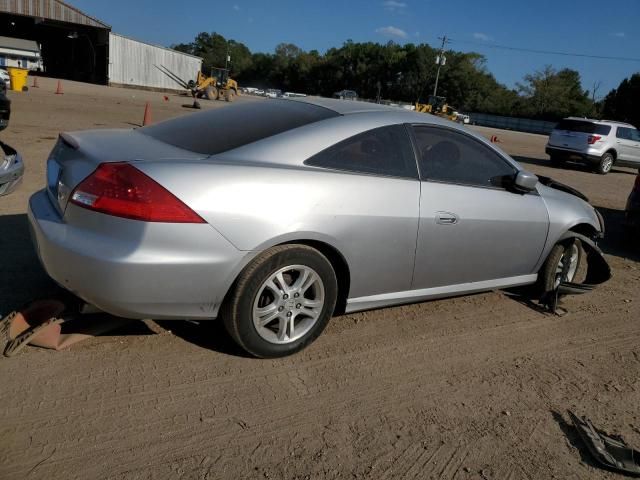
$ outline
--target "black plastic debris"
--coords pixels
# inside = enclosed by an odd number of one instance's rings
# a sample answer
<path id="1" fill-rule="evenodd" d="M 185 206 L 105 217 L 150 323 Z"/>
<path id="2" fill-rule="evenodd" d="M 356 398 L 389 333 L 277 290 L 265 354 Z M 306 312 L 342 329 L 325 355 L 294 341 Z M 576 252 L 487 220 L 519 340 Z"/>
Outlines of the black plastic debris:
<path id="1" fill-rule="evenodd" d="M 624 473 L 635 476 L 640 476 L 640 451 L 635 450 L 627 445 L 621 438 L 610 436 L 594 427 L 592 423 L 585 417 L 579 418 L 569 410 L 569 415 L 580 437 L 597 463 L 610 470 Z"/>

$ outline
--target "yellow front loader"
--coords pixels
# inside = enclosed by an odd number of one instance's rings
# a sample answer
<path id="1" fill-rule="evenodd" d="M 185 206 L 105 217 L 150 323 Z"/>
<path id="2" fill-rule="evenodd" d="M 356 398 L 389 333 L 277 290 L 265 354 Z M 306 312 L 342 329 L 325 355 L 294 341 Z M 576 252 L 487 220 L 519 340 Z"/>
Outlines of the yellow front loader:
<path id="1" fill-rule="evenodd" d="M 434 115 L 454 121 L 457 119 L 457 111 L 446 103 L 446 97 L 430 95 L 427 104 L 416 103 L 415 110 L 422 113 L 430 113 Z"/>
<path id="2" fill-rule="evenodd" d="M 238 85 L 236 81 L 230 78 L 229 74 L 229 70 L 221 68 L 212 68 L 211 75 L 207 78 L 202 72 L 198 72 L 196 82 L 190 81 L 189 86 L 195 98 L 205 98 L 212 100 L 224 99 L 229 102 L 238 94 Z"/>
<path id="3" fill-rule="evenodd" d="M 238 85 L 236 81 L 230 78 L 228 69 L 220 68 L 211 68 L 211 75 L 207 77 L 200 70 L 197 74 L 196 80 L 185 81 L 163 66 L 153 65 L 159 70 L 185 89 L 189 90 L 194 98 L 206 98 L 210 100 L 216 100 L 224 98 L 228 102 L 232 101 L 233 97 L 238 95 Z"/>

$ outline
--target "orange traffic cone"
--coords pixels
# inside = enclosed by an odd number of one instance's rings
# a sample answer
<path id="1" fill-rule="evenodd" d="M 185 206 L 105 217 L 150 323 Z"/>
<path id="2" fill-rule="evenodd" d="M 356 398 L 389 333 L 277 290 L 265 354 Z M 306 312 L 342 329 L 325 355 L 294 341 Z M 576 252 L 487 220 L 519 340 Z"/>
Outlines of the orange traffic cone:
<path id="1" fill-rule="evenodd" d="M 59 80 L 57 85 L 57 89 L 55 93 L 56 95 L 60 95 L 64 94 L 62 84 L 60 80 Z"/>
<path id="2" fill-rule="evenodd" d="M 149 102 L 146 102 L 142 126 L 144 126 L 148 125 L 152 123 L 151 109 L 150 104 Z"/>
<path id="3" fill-rule="evenodd" d="M 34 76 L 33 79 L 33 83 L 32 88 L 39 88 L 38 81 L 38 77 Z"/>

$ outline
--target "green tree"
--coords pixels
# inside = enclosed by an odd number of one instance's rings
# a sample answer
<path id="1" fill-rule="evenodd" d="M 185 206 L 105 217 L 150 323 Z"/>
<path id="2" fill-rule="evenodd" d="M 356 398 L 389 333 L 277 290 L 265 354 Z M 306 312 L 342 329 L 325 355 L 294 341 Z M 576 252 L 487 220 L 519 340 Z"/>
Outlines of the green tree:
<path id="1" fill-rule="evenodd" d="M 626 122 L 630 123 L 640 128 L 640 73 L 635 73 L 630 78 L 622 80 L 617 89 L 613 89 L 604 99 L 602 107 L 602 113 L 604 118 Z"/>
<path id="2" fill-rule="evenodd" d="M 578 72 L 567 68 L 557 71 L 550 66 L 546 66 L 543 70 L 524 76 L 524 83 L 518 85 L 518 90 L 524 96 L 523 111 L 519 114 L 535 118 L 554 120 L 572 115 L 587 116 L 593 109 L 593 103 L 589 96 L 589 92 L 582 89 L 580 76 Z"/>

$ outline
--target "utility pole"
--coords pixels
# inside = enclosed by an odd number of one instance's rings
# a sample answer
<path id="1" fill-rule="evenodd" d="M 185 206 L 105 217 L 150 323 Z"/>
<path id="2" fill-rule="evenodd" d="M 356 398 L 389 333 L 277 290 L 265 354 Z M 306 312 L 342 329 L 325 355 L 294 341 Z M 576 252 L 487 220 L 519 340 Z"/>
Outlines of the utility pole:
<path id="1" fill-rule="evenodd" d="M 451 42 L 447 38 L 445 34 L 443 37 L 437 37 L 442 40 L 442 43 L 439 55 L 436 58 L 436 62 L 438 66 L 436 78 L 433 95 L 435 97 L 437 93 L 440 71 L 441 67 L 446 64 L 446 57 L 444 56 L 445 48 L 446 43 L 447 44 Z"/>

